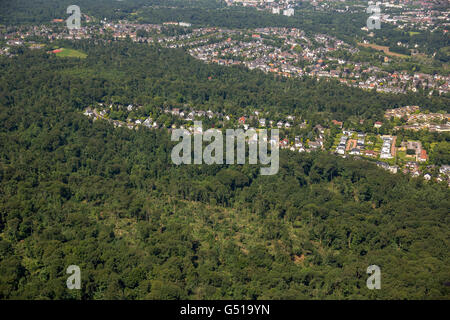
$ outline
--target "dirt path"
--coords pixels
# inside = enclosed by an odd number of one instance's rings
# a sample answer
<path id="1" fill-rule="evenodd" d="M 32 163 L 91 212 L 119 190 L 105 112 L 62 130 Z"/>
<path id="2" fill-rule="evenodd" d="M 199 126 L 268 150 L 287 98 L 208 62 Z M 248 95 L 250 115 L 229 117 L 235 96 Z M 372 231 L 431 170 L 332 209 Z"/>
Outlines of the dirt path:
<path id="1" fill-rule="evenodd" d="M 396 144 L 397 136 L 393 136 L 393 138 L 391 148 L 391 154 L 394 158 L 396 155 Z"/>
<path id="2" fill-rule="evenodd" d="M 353 139 L 349 139 L 349 140 L 346 147 L 346 151 L 349 151 L 356 147 L 357 143 L 357 141 Z"/>
<path id="3" fill-rule="evenodd" d="M 365 47 L 369 47 L 374 49 L 377 50 L 382 51 L 388 55 L 390 56 L 394 56 L 404 58 L 408 58 L 408 56 L 406 55 L 401 54 L 393 52 L 390 51 L 389 47 L 385 46 L 382 46 L 374 44 L 358 43 L 358 45 Z"/>

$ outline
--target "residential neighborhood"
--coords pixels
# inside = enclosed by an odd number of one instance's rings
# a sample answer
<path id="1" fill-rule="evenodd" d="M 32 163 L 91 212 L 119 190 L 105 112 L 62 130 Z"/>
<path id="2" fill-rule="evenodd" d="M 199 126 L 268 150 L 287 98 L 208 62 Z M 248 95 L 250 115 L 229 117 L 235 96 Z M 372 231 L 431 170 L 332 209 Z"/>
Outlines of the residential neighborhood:
<path id="1" fill-rule="evenodd" d="M 0 40 L 5 40 L 5 46 L 0 47 L 0 54 L 11 55 L 11 47 L 26 46 L 32 49 L 42 48 L 43 45 L 35 42 L 36 37 L 41 37 L 47 41 L 97 39 L 97 41 L 119 41 L 127 39 L 140 43 L 156 43 L 169 48 L 184 48 L 194 57 L 205 62 L 228 66 L 243 65 L 251 69 L 256 69 L 286 77 L 301 77 L 306 76 L 318 78 L 335 79 L 343 84 L 364 89 L 390 93 L 403 93 L 424 90 L 430 95 L 445 95 L 450 91 L 450 76 L 446 74 L 401 71 L 391 70 L 390 65 L 400 58 L 384 56 L 384 63 L 374 63 L 373 59 L 360 61 L 361 50 L 370 50 L 365 47 L 372 45 L 366 40 L 355 46 L 329 35 L 321 34 L 308 35 L 302 30 L 295 28 L 278 28 L 272 27 L 240 30 L 214 27 L 204 28 L 192 28 L 192 24 L 185 22 L 168 22 L 161 24 L 139 24 L 126 21 L 111 22 L 103 21 L 84 25 L 79 30 L 68 30 L 62 27 L 63 23 L 58 20 L 50 25 L 34 26 L 15 30 L 0 29 Z M 169 25 L 184 29 L 183 34 L 172 36 L 165 35 L 164 31 Z"/>
<path id="2" fill-rule="evenodd" d="M 277 143 L 280 148 L 294 152 L 307 153 L 317 151 L 330 152 L 342 157 L 356 157 L 373 161 L 380 167 L 394 173 L 400 172 L 416 177 L 421 177 L 426 180 L 433 180 L 438 182 L 447 181 L 450 187 L 450 170 L 448 165 L 437 166 L 430 163 L 428 153 L 420 141 L 410 140 L 398 141 L 398 136 L 394 134 L 382 134 L 362 132 L 346 128 L 343 122 L 335 120 L 330 121 L 329 126 L 323 126 L 319 124 L 313 125 L 293 115 L 278 116 L 275 120 L 268 118 L 268 114 L 256 109 L 252 114 L 241 115 L 225 114 L 211 111 L 197 110 L 190 108 L 167 107 L 153 112 L 147 112 L 144 106 L 129 104 L 123 105 L 98 103 L 97 107 L 87 107 L 83 114 L 95 120 L 100 119 L 108 121 L 116 127 L 123 127 L 136 130 L 142 127 L 150 129 L 186 129 L 192 133 L 199 133 L 194 125 L 194 121 L 202 121 L 211 128 L 222 130 L 229 128 L 260 131 L 262 129 L 280 129 L 280 141 L 269 141 L 272 145 Z M 397 118 L 420 113 L 420 106 L 406 106 L 401 108 L 387 109 L 385 118 Z M 331 133 L 332 128 L 338 128 L 340 132 L 334 136 Z M 374 129 L 382 126 L 383 122 L 375 122 Z"/>

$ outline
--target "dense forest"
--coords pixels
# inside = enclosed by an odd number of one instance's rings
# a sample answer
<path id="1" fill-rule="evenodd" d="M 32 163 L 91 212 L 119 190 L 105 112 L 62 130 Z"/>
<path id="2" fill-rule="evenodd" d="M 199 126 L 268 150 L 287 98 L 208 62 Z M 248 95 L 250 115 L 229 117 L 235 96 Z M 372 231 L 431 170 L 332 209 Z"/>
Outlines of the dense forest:
<path id="1" fill-rule="evenodd" d="M 115 128 L 106 121 L 93 121 L 81 114 L 83 109 L 100 101 L 111 101 L 169 106 L 183 102 L 199 108 L 207 107 L 245 112 L 248 106 L 306 114 L 320 112 L 342 118 L 357 115 L 375 117 L 387 108 L 415 103 L 431 110 L 445 110 L 449 104 L 444 98 L 415 95 L 387 95 L 341 86 L 335 83 L 308 79 L 288 80 L 241 68 L 230 68 L 200 63 L 182 51 L 124 42 L 105 45 L 80 42 L 77 48 L 89 54 L 86 59 L 60 58 L 48 53 L 27 50 L 13 58 L 0 58 L 0 274 L 0 298 L 51 299 L 380 299 L 446 299 L 450 298 L 449 277 L 449 191 L 447 186 L 399 174 L 393 175 L 367 162 L 340 158 L 324 153 L 301 154 L 281 151 L 280 170 L 276 176 L 260 176 L 258 165 L 175 166 L 169 161 L 173 143 L 167 130 Z M 82 290 L 66 289 L 66 268 L 73 263 L 81 268 Z M 372 264 L 381 266 L 382 290 L 368 290 L 366 268 Z"/>
<path id="2" fill-rule="evenodd" d="M 250 71 L 244 67 L 229 67 L 214 65 L 208 65 L 190 56 L 181 49 L 169 49 L 143 44 L 135 44 L 126 41 L 114 44 L 95 44 L 87 41 L 73 42 L 60 42 L 53 45 L 71 46 L 88 54 L 87 58 L 82 60 L 62 60 L 45 52 L 26 51 L 18 58 L 3 60 L 5 82 L 1 85 L 7 93 L 21 80 L 12 80 L 23 73 L 46 74 L 42 69 L 51 71 L 45 84 L 47 90 L 59 90 L 66 101 L 71 101 L 80 109 L 98 102 L 114 102 L 124 104 L 130 103 L 163 107 L 186 105 L 202 109 L 231 113 L 236 116 L 246 114 L 249 110 L 256 109 L 283 114 L 296 113 L 307 118 L 323 118 L 343 120 L 353 116 L 369 119 L 382 119 L 385 109 L 417 104 L 429 112 L 449 111 L 449 97 L 429 96 L 422 92 L 404 94 L 386 94 L 349 87 L 332 80 L 319 80 L 307 77 L 301 79 L 272 76 L 257 70 Z M 17 98 L 8 94 L 2 94 L 0 103 L 7 105 L 14 103 Z M 25 93 L 21 98 L 27 98 Z M 19 72 L 14 68 L 21 68 Z"/>
<path id="3" fill-rule="evenodd" d="M 191 8 L 215 9 L 224 5 L 221 1 L 211 0 L 129 0 L 125 1 L 109 0 L 77 0 L 76 4 L 82 9 L 82 13 L 90 15 L 97 18 L 118 19 L 122 19 L 126 18 L 132 13 L 145 6 L 152 6 L 160 8 L 172 8 L 176 9 Z M 75 3 L 70 0 L 16 0 L 12 1 L 6 0 L 0 0 L 0 5 L 2 9 L 0 13 L 0 24 L 10 25 L 47 23 L 56 18 L 63 18 L 67 16 L 66 11 L 67 7 Z"/>

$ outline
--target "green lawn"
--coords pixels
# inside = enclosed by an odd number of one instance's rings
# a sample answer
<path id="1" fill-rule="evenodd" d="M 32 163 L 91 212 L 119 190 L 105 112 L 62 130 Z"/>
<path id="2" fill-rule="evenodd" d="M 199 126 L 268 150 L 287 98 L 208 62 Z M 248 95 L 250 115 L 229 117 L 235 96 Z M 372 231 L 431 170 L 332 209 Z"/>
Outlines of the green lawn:
<path id="1" fill-rule="evenodd" d="M 415 161 L 415 157 L 411 157 L 407 156 L 406 152 L 404 151 L 397 151 L 397 159 L 399 162 L 404 163 L 410 161 Z"/>
<path id="2" fill-rule="evenodd" d="M 61 57 L 68 57 L 83 58 L 83 59 L 87 57 L 87 54 L 84 53 L 80 51 L 72 49 L 60 48 L 63 51 L 56 53 L 56 56 Z"/>
<path id="3" fill-rule="evenodd" d="M 372 150 L 378 152 L 380 152 L 382 145 L 383 141 L 382 140 L 379 136 L 372 135 L 368 135 L 365 140 L 366 149 L 368 150 Z M 376 139 L 375 145 L 368 142 L 371 141 L 374 136 Z"/>
<path id="4" fill-rule="evenodd" d="M 338 134 L 337 134 L 335 138 L 332 146 L 331 149 L 334 151 L 337 147 L 339 143 L 341 138 L 343 135 L 344 134 L 340 133 Z"/>

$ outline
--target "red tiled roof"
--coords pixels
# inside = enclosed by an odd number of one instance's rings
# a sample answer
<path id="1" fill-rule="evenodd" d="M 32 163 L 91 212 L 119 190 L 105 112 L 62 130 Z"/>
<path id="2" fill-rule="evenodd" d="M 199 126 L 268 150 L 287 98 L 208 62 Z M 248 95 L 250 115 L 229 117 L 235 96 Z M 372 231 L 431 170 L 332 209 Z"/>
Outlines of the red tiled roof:
<path id="1" fill-rule="evenodd" d="M 425 149 L 422 149 L 420 157 L 422 158 L 420 159 L 428 159 L 427 153 Z"/>

